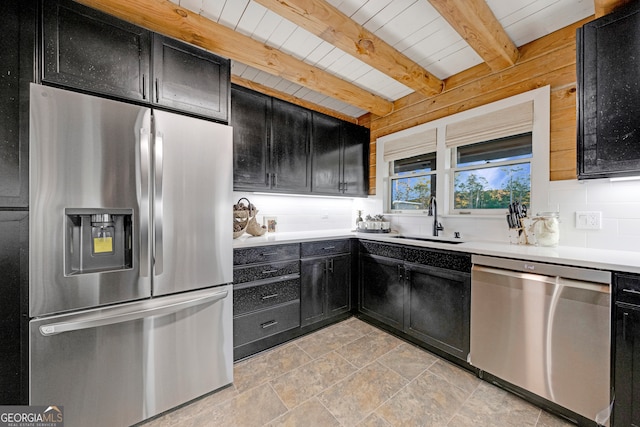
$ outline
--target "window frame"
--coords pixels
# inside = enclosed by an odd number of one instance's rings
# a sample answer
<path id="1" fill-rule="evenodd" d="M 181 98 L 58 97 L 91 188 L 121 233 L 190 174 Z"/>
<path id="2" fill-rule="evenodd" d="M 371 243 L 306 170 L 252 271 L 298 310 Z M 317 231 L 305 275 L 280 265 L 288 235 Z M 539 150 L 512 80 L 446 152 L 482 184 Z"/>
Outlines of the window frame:
<path id="1" fill-rule="evenodd" d="M 436 184 L 436 188 L 434 192 L 437 196 L 438 170 L 437 164 L 438 160 L 438 155 L 437 151 L 429 151 L 421 154 L 422 155 L 426 155 L 434 153 L 435 167 L 429 171 L 417 172 L 413 172 L 401 175 L 394 172 L 395 166 L 395 162 L 403 159 L 399 159 L 388 162 L 389 184 L 389 198 L 387 202 L 388 209 L 388 213 L 395 214 L 410 213 L 414 213 L 422 211 L 427 211 L 428 207 L 416 209 L 393 209 L 393 201 L 391 197 L 393 193 L 392 188 L 394 180 L 406 178 L 418 178 L 426 176 L 435 177 Z M 416 155 L 411 157 L 417 157 Z"/>
<path id="2" fill-rule="evenodd" d="M 532 143 L 531 174 L 531 201 L 530 212 L 548 210 L 549 169 L 550 111 L 550 85 L 536 89 L 449 116 L 378 138 L 376 142 L 378 153 L 382 153 L 386 142 L 421 134 L 434 129 L 437 133 L 436 195 L 438 203 L 438 214 L 442 217 L 452 217 L 499 218 L 504 221 L 504 211 L 500 209 L 474 211 L 464 210 L 453 210 L 453 192 L 452 147 L 446 146 L 446 126 L 467 119 L 476 118 L 531 101 L 533 105 Z M 376 156 L 376 169 L 378 173 L 376 177 L 376 186 L 380 191 L 373 197 L 380 205 L 386 215 L 412 216 L 425 216 L 428 210 L 390 210 L 390 165 L 380 156 Z"/>

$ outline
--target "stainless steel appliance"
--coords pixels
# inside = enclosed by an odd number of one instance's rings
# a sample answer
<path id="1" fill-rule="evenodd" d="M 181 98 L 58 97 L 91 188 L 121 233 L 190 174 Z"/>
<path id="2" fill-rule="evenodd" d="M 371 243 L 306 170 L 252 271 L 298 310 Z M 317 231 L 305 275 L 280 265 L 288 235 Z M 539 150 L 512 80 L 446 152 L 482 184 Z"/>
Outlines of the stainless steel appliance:
<path id="1" fill-rule="evenodd" d="M 606 425 L 610 412 L 610 290 L 611 276 L 609 272 L 541 263 L 473 255 L 472 260 L 471 311 L 471 337 L 469 361 L 472 365 L 501 379 L 555 403 L 602 425 Z"/>
<path id="2" fill-rule="evenodd" d="M 66 425 L 131 425 L 232 382 L 232 259 L 230 215 L 232 184 L 232 132 L 229 126 L 40 85 L 31 85 L 30 129 L 30 403 L 36 405 L 64 405 Z"/>

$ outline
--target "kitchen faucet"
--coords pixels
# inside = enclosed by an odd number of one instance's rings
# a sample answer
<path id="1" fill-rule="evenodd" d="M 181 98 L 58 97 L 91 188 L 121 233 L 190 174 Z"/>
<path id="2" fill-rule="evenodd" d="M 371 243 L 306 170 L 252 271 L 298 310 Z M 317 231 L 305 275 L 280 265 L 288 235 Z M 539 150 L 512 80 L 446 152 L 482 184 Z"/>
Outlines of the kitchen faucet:
<path id="1" fill-rule="evenodd" d="M 433 227 L 433 236 L 437 237 L 440 231 L 444 230 L 442 224 L 438 222 L 437 205 L 435 196 L 431 196 L 429 200 L 428 209 L 428 216 L 434 216 Z"/>

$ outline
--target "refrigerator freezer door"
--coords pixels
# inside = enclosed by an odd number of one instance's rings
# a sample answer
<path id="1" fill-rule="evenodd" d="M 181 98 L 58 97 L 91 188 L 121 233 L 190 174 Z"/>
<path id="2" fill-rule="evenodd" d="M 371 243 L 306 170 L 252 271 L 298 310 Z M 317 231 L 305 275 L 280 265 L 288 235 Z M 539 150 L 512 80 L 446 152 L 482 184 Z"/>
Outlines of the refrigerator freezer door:
<path id="1" fill-rule="evenodd" d="M 146 229 L 149 216 L 148 187 L 150 180 L 143 175 L 149 166 L 149 150 L 151 123 L 151 112 L 147 108 L 39 85 L 31 85 L 30 97 L 30 304 L 30 317 L 127 301 L 149 297 L 151 292 L 150 257 L 143 249 L 148 248 Z M 68 214 L 69 210 L 74 212 L 119 213 L 126 212 L 130 213 L 129 238 L 121 239 L 122 247 L 126 244 L 130 254 L 124 266 L 116 271 L 101 272 L 96 266 L 109 254 L 88 251 L 84 240 L 69 230 L 80 229 Z M 94 266 L 84 271 L 78 267 L 69 268 L 73 261 Z M 107 241 L 108 245 L 102 247 L 101 251 L 110 252 L 112 241 Z"/>
<path id="2" fill-rule="evenodd" d="M 232 229 L 231 225 L 232 189 L 232 127 L 162 111 L 154 111 L 154 156 L 155 160 L 154 181 L 154 264 L 153 295 L 163 295 L 228 283 L 232 283 Z"/>
<path id="3" fill-rule="evenodd" d="M 102 426 L 131 425 L 231 383 L 233 379 L 232 332 L 232 285 L 80 312 L 32 320 L 30 326 L 30 405 L 63 405 L 67 425 Z"/>

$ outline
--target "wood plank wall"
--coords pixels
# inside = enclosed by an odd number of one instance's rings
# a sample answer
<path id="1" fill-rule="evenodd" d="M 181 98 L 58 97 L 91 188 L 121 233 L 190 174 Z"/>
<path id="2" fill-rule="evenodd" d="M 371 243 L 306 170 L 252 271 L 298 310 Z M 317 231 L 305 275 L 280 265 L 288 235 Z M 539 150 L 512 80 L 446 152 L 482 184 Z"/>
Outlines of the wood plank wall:
<path id="1" fill-rule="evenodd" d="M 445 92 L 429 99 L 415 92 L 394 102 L 394 112 L 383 117 L 367 115 L 360 118 L 359 123 L 371 128 L 370 174 L 370 194 L 376 194 L 376 143 L 377 138 L 405 129 L 547 85 L 551 86 L 550 180 L 576 179 L 576 29 L 594 18 L 590 17 L 520 47 L 520 57 L 515 65 L 494 73 L 485 63 L 445 79 Z"/>

